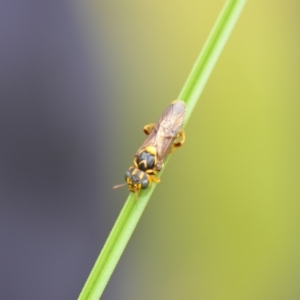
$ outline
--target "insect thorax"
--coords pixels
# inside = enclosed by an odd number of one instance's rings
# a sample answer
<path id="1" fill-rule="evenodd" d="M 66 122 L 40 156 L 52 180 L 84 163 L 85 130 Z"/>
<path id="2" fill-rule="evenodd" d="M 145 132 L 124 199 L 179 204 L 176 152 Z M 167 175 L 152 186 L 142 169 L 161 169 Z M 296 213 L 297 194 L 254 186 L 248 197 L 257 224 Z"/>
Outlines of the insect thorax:
<path id="1" fill-rule="evenodd" d="M 152 170 L 153 170 L 157 162 L 156 149 L 155 147 L 151 146 L 149 146 L 142 150 L 138 153 L 135 159 L 136 164 L 138 168 L 139 169 L 143 171 Z"/>

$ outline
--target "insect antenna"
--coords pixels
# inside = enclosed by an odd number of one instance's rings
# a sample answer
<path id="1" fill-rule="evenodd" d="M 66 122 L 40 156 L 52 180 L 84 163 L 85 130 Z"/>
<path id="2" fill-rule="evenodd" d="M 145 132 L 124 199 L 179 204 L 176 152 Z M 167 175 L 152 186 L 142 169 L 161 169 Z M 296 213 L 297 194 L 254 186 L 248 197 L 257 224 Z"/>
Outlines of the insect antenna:
<path id="1" fill-rule="evenodd" d="M 122 184 L 113 186 L 113 189 L 116 189 L 124 186 L 128 184 L 126 183 Z"/>

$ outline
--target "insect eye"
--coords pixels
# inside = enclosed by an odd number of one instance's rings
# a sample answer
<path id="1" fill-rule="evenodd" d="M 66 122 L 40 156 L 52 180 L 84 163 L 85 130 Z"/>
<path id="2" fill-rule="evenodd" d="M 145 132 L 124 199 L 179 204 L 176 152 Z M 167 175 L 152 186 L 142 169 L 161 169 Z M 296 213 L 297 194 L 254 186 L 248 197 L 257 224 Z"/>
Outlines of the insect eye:
<path id="1" fill-rule="evenodd" d="M 127 170 L 125 174 L 124 178 L 125 176 L 125 181 L 127 181 L 127 178 L 131 177 L 130 176 L 130 172 L 128 171 Z"/>
<path id="2" fill-rule="evenodd" d="M 142 181 L 141 184 L 141 189 L 146 189 L 149 185 L 149 183 L 147 179 L 146 179 Z"/>

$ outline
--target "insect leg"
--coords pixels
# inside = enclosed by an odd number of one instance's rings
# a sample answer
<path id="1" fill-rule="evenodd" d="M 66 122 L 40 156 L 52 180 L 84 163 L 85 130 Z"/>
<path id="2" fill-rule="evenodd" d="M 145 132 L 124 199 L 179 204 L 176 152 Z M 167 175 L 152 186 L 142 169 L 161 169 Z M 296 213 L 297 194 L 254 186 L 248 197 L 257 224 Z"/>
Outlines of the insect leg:
<path id="1" fill-rule="evenodd" d="M 180 130 L 175 140 L 174 141 L 172 146 L 169 152 L 170 153 L 172 153 L 175 149 L 180 147 L 184 144 L 185 140 L 185 134 L 183 130 Z"/>
<path id="2" fill-rule="evenodd" d="M 159 183 L 160 181 L 160 179 L 153 175 L 151 177 L 152 181 L 156 182 L 154 183 Z"/>
<path id="3" fill-rule="evenodd" d="M 143 130 L 147 136 L 148 135 L 149 135 L 153 129 L 155 125 L 154 123 L 150 123 L 152 124 L 148 124 L 144 126 Z"/>
<path id="4" fill-rule="evenodd" d="M 148 180 L 149 178 L 149 185 L 150 187 L 150 182 L 153 181 L 157 183 L 161 182 L 160 181 L 160 179 L 155 176 L 156 174 L 159 170 L 158 170 L 152 169 L 154 170 L 147 170 L 146 173 L 149 174 Z"/>

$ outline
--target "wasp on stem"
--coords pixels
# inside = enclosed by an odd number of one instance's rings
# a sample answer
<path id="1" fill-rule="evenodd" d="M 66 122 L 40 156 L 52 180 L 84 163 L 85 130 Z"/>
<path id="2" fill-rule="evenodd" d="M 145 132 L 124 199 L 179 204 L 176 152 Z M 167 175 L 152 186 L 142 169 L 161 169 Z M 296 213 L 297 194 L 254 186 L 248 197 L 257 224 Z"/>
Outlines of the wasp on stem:
<path id="1" fill-rule="evenodd" d="M 112 188 L 118 188 L 127 184 L 130 191 L 136 193 L 141 189 L 145 189 L 149 187 L 153 181 L 157 183 L 161 180 L 155 176 L 163 167 L 166 156 L 177 148 L 183 145 L 185 141 L 185 136 L 184 132 L 181 128 L 183 124 L 185 112 L 185 103 L 180 100 L 175 100 L 168 106 L 155 124 L 149 124 L 144 127 L 144 131 L 147 136 L 147 138 L 135 154 L 133 162 L 133 166 L 129 167 L 125 174 L 125 184 L 115 186 Z"/>

